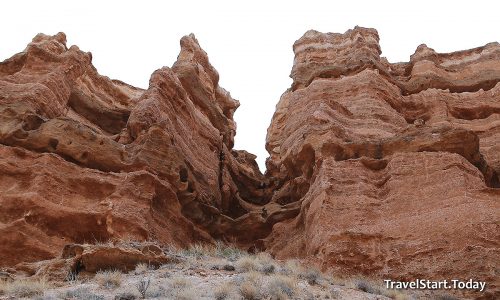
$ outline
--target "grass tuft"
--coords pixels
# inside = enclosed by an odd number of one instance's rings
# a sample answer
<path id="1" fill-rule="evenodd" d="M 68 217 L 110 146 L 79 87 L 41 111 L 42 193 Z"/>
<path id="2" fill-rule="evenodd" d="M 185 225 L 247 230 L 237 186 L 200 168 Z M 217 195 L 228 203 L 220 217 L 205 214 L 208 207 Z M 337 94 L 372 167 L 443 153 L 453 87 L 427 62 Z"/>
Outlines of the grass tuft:
<path id="1" fill-rule="evenodd" d="M 137 275 L 146 273 L 149 269 L 149 268 L 148 264 L 142 263 L 138 264 L 137 264 L 135 268 L 134 273 Z"/>
<path id="2" fill-rule="evenodd" d="M 118 270 L 108 270 L 104 271 L 100 271 L 96 274 L 94 278 L 98 284 L 102 287 L 109 289 L 112 289 L 120 286 L 123 280 L 123 274 Z"/>
<path id="3" fill-rule="evenodd" d="M 268 285 L 268 292 L 270 296 L 274 299 L 284 299 L 293 297 L 296 291 L 297 287 L 297 281 L 293 278 L 287 276 L 281 275 L 273 275 L 270 279 Z"/>
<path id="4" fill-rule="evenodd" d="M 217 241 L 214 249 L 215 253 L 215 256 L 227 259 L 231 261 L 235 261 L 240 258 L 247 255 L 249 254 L 245 251 L 240 249 L 234 246 L 228 245 L 222 242 L 218 241 Z"/>
<path id="5" fill-rule="evenodd" d="M 314 285 L 318 284 L 321 280 L 322 279 L 322 275 L 320 271 L 314 268 L 313 268 L 305 270 L 301 275 L 300 273 L 300 277 L 306 280 L 310 285 Z"/>
<path id="6" fill-rule="evenodd" d="M 1 281 L 0 284 L 1 285 L 0 289 L 2 293 L 7 295 L 20 298 L 25 297 L 30 297 L 39 296 L 43 295 L 46 290 L 50 288 L 50 286 L 47 281 L 43 278 L 39 279 L 31 279 L 20 279 L 12 281 L 13 282 Z"/>
<path id="7" fill-rule="evenodd" d="M 243 272 L 247 272 L 254 271 L 258 270 L 258 266 L 256 260 L 254 256 L 244 256 L 237 260 L 235 264 L 238 271 Z"/>
<path id="8" fill-rule="evenodd" d="M 65 299 L 80 300 L 103 300 L 106 298 L 102 295 L 99 295 L 95 294 L 87 287 L 80 287 L 74 290 L 69 290 L 61 294 L 61 298 Z"/>
<path id="9" fill-rule="evenodd" d="M 240 286 L 239 291 L 244 300 L 257 300 L 261 298 L 260 292 L 256 284 L 250 281 L 244 281 Z"/>
<path id="10" fill-rule="evenodd" d="M 214 290 L 214 296 L 216 300 L 222 300 L 229 299 L 230 297 L 233 293 L 235 289 L 234 284 L 231 282 L 227 281 L 223 283 Z"/>

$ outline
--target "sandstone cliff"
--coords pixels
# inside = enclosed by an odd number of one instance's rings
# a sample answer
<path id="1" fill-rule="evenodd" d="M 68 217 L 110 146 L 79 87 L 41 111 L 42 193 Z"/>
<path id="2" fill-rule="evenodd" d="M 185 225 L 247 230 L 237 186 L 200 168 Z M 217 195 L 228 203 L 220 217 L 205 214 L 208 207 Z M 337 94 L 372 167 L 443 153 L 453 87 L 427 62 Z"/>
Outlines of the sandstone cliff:
<path id="1" fill-rule="evenodd" d="M 274 180 L 274 194 L 270 202 L 290 205 L 299 201 L 298 214 L 295 218 L 276 224 L 272 232 L 265 240 L 265 249 L 279 257 L 300 257 L 310 259 L 341 274 L 363 274 L 388 278 L 481 278 L 489 283 L 489 292 L 498 296 L 500 244 L 500 193 L 498 175 L 500 171 L 500 44 L 494 43 L 474 49 L 446 54 L 438 53 L 424 45 L 419 46 L 409 62 L 392 64 L 380 55 L 379 37 L 375 30 L 358 27 L 343 34 L 308 32 L 294 44 L 295 60 L 291 75 L 294 81 L 291 89 L 285 92 L 278 103 L 267 137 L 267 149 L 271 155 L 267 162 L 268 176 Z"/>
<path id="2" fill-rule="evenodd" d="M 65 34 L 37 35 L 25 50 L 0 64 L 0 266 L 32 271 L 40 261 L 59 257 L 65 245 L 103 242 L 110 240 L 151 240 L 183 247 L 196 242 L 229 241 L 252 250 L 265 250 L 279 258 L 303 258 L 340 274 L 356 274 L 403 279 L 422 278 L 471 278 L 487 281 L 491 298 L 499 294 L 500 217 L 500 45 L 494 42 L 475 49 L 443 54 L 421 44 L 408 63 L 389 63 L 382 55 L 376 30 L 358 27 L 341 34 L 308 31 L 294 45 L 295 58 L 291 76 L 294 84 L 281 97 L 267 135 L 266 147 L 269 153 L 266 175 L 261 174 L 251 153 L 233 149 L 236 126 L 232 115 L 240 104 L 218 85 L 218 74 L 193 35 L 182 37 L 180 55 L 171 68 L 163 67 L 153 73 L 146 91 L 100 75 L 92 65 L 92 55 L 74 47 L 67 48 Z"/>
<path id="3" fill-rule="evenodd" d="M 1 266 L 52 258 L 60 254 L 63 245 L 69 243 L 91 243 L 115 239 L 157 240 L 166 244 L 188 245 L 196 241 L 211 241 L 238 224 L 235 220 L 248 212 L 243 203 L 259 198 L 262 192 L 256 189 L 264 180 L 251 154 L 232 149 L 236 126 L 232 116 L 239 103 L 218 85 L 218 75 L 193 35 L 181 39 L 181 53 L 172 68 L 165 67 L 153 72 L 148 90 L 142 90 L 100 75 L 91 64 L 92 55 L 81 51 L 75 46 L 67 48 L 64 33 L 53 36 L 37 35 L 25 50 L 0 64 L 0 214 L 1 218 L 0 237 Z"/>

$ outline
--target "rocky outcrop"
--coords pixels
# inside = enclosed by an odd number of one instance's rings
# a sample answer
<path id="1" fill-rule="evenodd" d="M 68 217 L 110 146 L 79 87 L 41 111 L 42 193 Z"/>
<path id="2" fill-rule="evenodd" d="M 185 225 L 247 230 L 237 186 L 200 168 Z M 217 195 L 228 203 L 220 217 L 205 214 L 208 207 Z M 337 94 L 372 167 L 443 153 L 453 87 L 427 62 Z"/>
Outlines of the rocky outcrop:
<path id="1" fill-rule="evenodd" d="M 254 202 L 262 196 L 263 175 L 259 171 L 252 154 L 232 149 L 236 127 L 232 115 L 239 104 L 218 83 L 218 75 L 193 35 L 182 38 L 179 58 L 172 68 L 164 67 L 154 72 L 147 91 L 99 75 L 91 63 L 92 55 L 81 51 L 75 46 L 67 48 L 64 33 L 53 36 L 37 35 L 25 50 L 0 64 L 0 237 L 1 267 L 56 257 L 64 244 L 106 241 L 112 239 L 156 240 L 162 243 L 185 246 L 196 241 L 211 241 L 215 238 L 225 240 L 228 229 L 242 222 L 236 219 L 248 212 L 247 201 Z"/>
<path id="2" fill-rule="evenodd" d="M 489 283 L 488 298 L 499 294 L 498 259 L 500 252 L 499 222 L 500 218 L 499 160 L 500 130 L 500 44 L 494 43 L 479 48 L 442 55 L 423 45 L 419 46 L 409 62 L 392 64 L 380 56 L 379 36 L 375 30 L 357 27 L 342 34 L 308 32 L 294 44 L 295 58 L 291 76 L 294 81 L 291 89 L 285 92 L 281 98 L 268 131 L 266 147 L 270 154 L 266 167 L 275 189 L 271 202 L 290 205 L 298 203 L 296 217 L 274 225 L 272 232 L 264 241 L 264 247 L 279 258 L 299 257 L 313 261 L 340 274 L 363 274 L 388 278 L 408 279 L 423 278 L 479 278 Z"/>
<path id="3" fill-rule="evenodd" d="M 0 64 L 0 267 L 14 268 L 29 275 L 57 274 L 64 277 L 69 272 L 93 272 L 119 265 L 128 271 L 141 262 L 165 263 L 169 260 L 156 245 L 146 249 L 98 248 L 104 241 L 136 240 L 184 246 L 197 242 L 230 241 L 253 251 L 265 250 L 280 258 L 302 258 L 340 274 L 358 274 L 399 279 L 474 279 L 488 282 L 487 298 L 499 296 L 500 194 L 500 44 L 492 43 L 478 48 L 446 54 L 439 53 L 421 44 L 408 63 L 389 63 L 381 54 L 377 30 L 357 27 L 342 34 L 309 31 L 294 44 L 295 59 L 291 75 L 294 84 L 281 97 L 267 135 L 266 147 L 269 153 L 266 175 L 260 173 L 253 154 L 233 148 L 236 125 L 232 117 L 239 104 L 218 83 L 220 77 L 193 35 L 181 38 L 181 52 L 172 67 L 162 67 L 153 73 L 146 91 L 100 75 L 91 63 L 93 57 L 74 46 L 67 48 L 64 34 L 36 36 L 25 50 Z"/>
<path id="4" fill-rule="evenodd" d="M 145 264 L 152 268 L 157 268 L 162 265 L 179 262 L 179 259 L 172 255 L 168 255 L 158 246 L 151 242 L 139 243 L 121 241 L 120 243 L 114 244 L 110 243 L 93 245 L 89 244 L 67 244 L 56 258 L 30 263 L 21 263 L 16 266 L 19 277 L 25 275 L 57 281 L 62 281 L 75 280 L 78 275 L 81 278 L 92 276 L 99 271 L 110 270 L 118 270 L 124 272 L 128 272 L 132 271 L 140 264 Z"/>

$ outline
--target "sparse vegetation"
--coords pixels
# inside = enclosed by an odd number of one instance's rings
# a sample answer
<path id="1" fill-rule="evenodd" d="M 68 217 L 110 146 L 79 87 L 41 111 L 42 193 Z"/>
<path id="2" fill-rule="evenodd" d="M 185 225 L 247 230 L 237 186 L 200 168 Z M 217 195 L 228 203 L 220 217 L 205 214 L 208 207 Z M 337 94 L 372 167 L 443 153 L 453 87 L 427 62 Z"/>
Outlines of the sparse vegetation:
<path id="1" fill-rule="evenodd" d="M 114 298 L 114 300 L 133 300 L 137 299 L 137 297 L 134 293 L 130 292 L 124 292 L 117 294 Z"/>
<path id="2" fill-rule="evenodd" d="M 167 295 L 167 291 L 163 286 L 159 286 L 155 288 L 155 287 L 150 288 L 148 292 L 147 293 L 146 298 L 161 298 L 166 296 Z"/>
<path id="3" fill-rule="evenodd" d="M 0 293 L 16 299 L 25 296 L 40 300 L 53 300 L 57 299 L 72 300 L 88 299 L 93 300 L 109 299 L 120 300 L 151 299 L 168 299 L 191 300 L 205 298 L 221 300 L 238 299 L 250 300 L 279 299 L 342 299 L 347 289 L 349 295 L 359 295 L 361 299 L 365 292 L 380 295 L 399 300 L 411 299 L 401 291 L 387 289 L 375 281 L 363 278 L 346 281 L 332 275 L 326 275 L 311 266 L 306 267 L 297 260 L 282 261 L 276 260 L 268 253 L 250 254 L 236 248 L 221 243 L 213 245 L 196 245 L 184 250 L 163 248 L 168 254 L 176 256 L 177 261 L 153 270 L 146 264 L 138 264 L 135 269 L 127 274 L 115 270 L 99 271 L 92 280 L 84 272 L 80 273 L 81 278 L 76 281 L 76 276 L 68 276 L 64 288 L 49 289 L 44 285 L 40 288 L 30 280 L 28 285 L 23 281 L 16 281 L 12 283 L 0 282 Z M 453 297 L 443 296 L 439 300 L 453 300 Z"/>
<path id="4" fill-rule="evenodd" d="M 175 299 L 182 300 L 194 300 L 199 299 L 199 296 L 195 291 L 191 290 L 185 290 L 187 289 L 179 291 L 175 296 Z"/>
<path id="5" fill-rule="evenodd" d="M 267 275 L 274 274 L 277 268 L 276 263 L 269 254 L 260 253 L 262 254 L 254 255 L 243 256 L 238 259 L 235 264 L 238 271 L 241 272 L 259 271 Z"/>
<path id="6" fill-rule="evenodd" d="M 319 283 L 322 278 L 321 272 L 318 270 L 314 268 L 313 268 L 305 270 L 302 274 L 301 272 L 300 277 L 304 279 L 311 285 L 315 285 Z"/>
<path id="7" fill-rule="evenodd" d="M 239 290 L 242 297 L 246 300 L 255 300 L 260 299 L 260 293 L 258 287 L 253 284 L 252 283 L 247 281 L 242 283 Z"/>
<path id="8" fill-rule="evenodd" d="M 137 273 L 137 275 L 146 273 L 148 271 L 149 267 L 148 265 L 144 263 L 139 263 L 141 264 L 136 265 L 134 272 L 136 275 Z"/>
<path id="9" fill-rule="evenodd" d="M 242 278 L 242 282 L 240 284 L 239 290 L 242 297 L 246 300 L 254 300 L 259 299 L 263 296 L 261 295 L 262 287 L 262 275 L 255 271 L 253 271 L 248 273 Z"/>
<path id="10" fill-rule="evenodd" d="M 80 287 L 78 288 L 73 290 L 69 290 L 65 292 L 60 295 L 61 298 L 69 300 L 69 299 L 74 300 L 103 300 L 105 299 L 103 295 L 98 295 L 94 293 L 87 287 Z"/>
<path id="11" fill-rule="evenodd" d="M 188 278 L 182 277 L 176 277 L 171 281 L 171 285 L 172 289 L 183 289 L 190 286 L 191 284 L 191 283 Z"/>
<path id="12" fill-rule="evenodd" d="M 222 242 L 218 241 L 215 246 L 215 256 L 216 256 L 227 259 L 230 261 L 234 261 L 240 258 L 240 257 L 248 255 L 248 253 L 236 247 L 229 245 L 226 244 Z"/>
<path id="13" fill-rule="evenodd" d="M 388 289 L 383 285 L 368 279 L 364 278 L 357 278 L 359 279 L 352 280 L 350 285 L 351 287 L 367 293 L 381 295 L 388 297 L 392 299 L 403 300 L 409 299 L 408 295 L 407 295 L 400 291 L 393 289 Z"/>
<path id="14" fill-rule="evenodd" d="M 255 257 L 251 256 L 244 256 L 242 257 L 236 261 L 236 269 L 241 272 L 245 272 L 254 271 L 258 269 L 258 268 Z"/>
<path id="15" fill-rule="evenodd" d="M 365 279 L 356 279 L 354 282 L 354 287 L 359 290 L 367 293 L 376 294 L 381 294 L 380 291 L 380 287 L 369 281 Z"/>
<path id="16" fill-rule="evenodd" d="M 206 257 L 213 253 L 213 248 L 209 246 L 200 244 L 195 244 L 184 250 L 181 250 L 179 254 L 182 256 L 192 257 L 198 259 Z"/>
<path id="17" fill-rule="evenodd" d="M 24 297 L 28 297 L 41 296 L 50 286 L 44 278 L 38 279 L 20 279 L 9 282 L 10 281 L 0 281 L 0 288 L 1 294 L 5 294 L 11 296 L 20 298 Z"/>
<path id="18" fill-rule="evenodd" d="M 123 274 L 118 270 L 106 270 L 104 271 L 100 271 L 95 275 L 95 279 L 98 284 L 102 287 L 109 289 L 112 289 L 120 286 L 122 282 L 123 278 Z"/>
<path id="19" fill-rule="evenodd" d="M 229 298 L 234 292 L 234 287 L 233 283 L 229 282 L 226 281 L 217 287 L 216 288 L 214 291 L 214 298 L 217 300 L 222 300 L 229 299 Z"/>
<path id="20" fill-rule="evenodd" d="M 149 278 L 143 278 L 139 280 L 136 286 L 136 287 L 138 291 L 141 295 L 143 299 L 146 298 L 148 288 L 149 288 L 151 281 L 152 280 L 148 277 Z"/>
<path id="21" fill-rule="evenodd" d="M 273 275 L 270 279 L 268 285 L 268 292 L 270 296 L 274 299 L 286 299 L 294 295 L 297 288 L 297 284 L 296 280 L 292 277 L 281 275 Z"/>
<path id="22" fill-rule="evenodd" d="M 275 264 L 264 264 L 266 265 L 262 265 L 261 270 L 264 274 L 268 275 L 274 273 L 276 268 L 274 265 Z"/>
<path id="23" fill-rule="evenodd" d="M 276 269 L 275 262 L 273 258 L 267 253 L 259 253 L 256 257 L 255 261 L 258 267 L 259 271 L 267 275 L 274 273 Z"/>
<path id="24" fill-rule="evenodd" d="M 286 261 L 282 267 L 281 267 L 279 272 L 284 275 L 297 275 L 303 272 L 304 268 L 300 263 L 299 261 L 295 260 L 290 260 Z"/>
<path id="25" fill-rule="evenodd" d="M 166 251 L 177 256 L 188 257 L 199 259 L 209 257 L 215 257 L 222 258 L 226 259 L 230 261 L 235 261 L 241 257 L 248 255 L 248 253 L 234 246 L 225 244 L 225 243 L 219 241 L 214 244 L 216 245 L 204 244 L 195 244 L 186 249 L 179 249 L 173 246 L 169 246 Z"/>

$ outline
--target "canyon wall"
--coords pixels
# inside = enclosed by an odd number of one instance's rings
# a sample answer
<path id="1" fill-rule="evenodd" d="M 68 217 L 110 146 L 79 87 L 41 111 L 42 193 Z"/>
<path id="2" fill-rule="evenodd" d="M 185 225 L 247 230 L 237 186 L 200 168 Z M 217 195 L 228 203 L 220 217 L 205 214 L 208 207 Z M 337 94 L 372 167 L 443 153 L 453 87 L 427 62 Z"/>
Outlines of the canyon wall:
<path id="1" fill-rule="evenodd" d="M 69 243 L 92 243 L 118 239 L 153 240 L 166 244 L 185 246 L 195 242 L 226 238 L 224 232 L 236 234 L 239 225 L 248 219 L 246 200 L 260 199 L 262 191 L 257 188 L 265 182 L 252 155 L 244 151 L 232 150 L 236 127 L 232 114 L 240 104 L 218 85 L 218 74 L 192 34 L 181 39 L 181 53 L 172 68 L 164 67 L 153 73 L 147 91 L 99 75 L 91 63 L 92 55 L 81 51 L 75 46 L 67 48 L 65 35 L 60 33 L 54 36 L 37 35 L 25 50 L 0 64 L 0 239 L 1 267 L 52 258 L 60 254 L 62 247 Z M 246 214 L 242 220 L 235 220 Z"/>
<path id="2" fill-rule="evenodd" d="M 186 246 L 193 243 L 221 240 L 255 251 L 266 250 L 278 258 L 302 258 L 338 274 L 404 279 L 425 278 L 453 278 L 486 280 L 491 298 L 499 295 L 500 217 L 500 44 L 494 43 L 468 50 L 443 54 L 421 44 L 407 63 L 389 63 L 381 54 L 377 30 L 357 27 L 342 34 L 308 31 L 294 45 L 295 58 L 291 74 L 293 84 L 280 99 L 267 134 L 266 147 L 269 153 L 266 175 L 260 173 L 253 154 L 233 148 L 236 125 L 232 117 L 239 104 L 218 84 L 219 76 L 193 35 L 181 38 L 181 52 L 172 67 L 163 67 L 153 73 L 146 91 L 98 74 L 92 63 L 92 55 L 75 46 L 67 47 L 65 34 L 37 35 L 25 50 L 0 64 L 0 267 L 7 268 L 58 258 L 66 244 L 100 243 L 111 240 L 154 241 L 164 245 Z"/>
<path id="3" fill-rule="evenodd" d="M 294 84 L 281 98 L 268 131 L 266 145 L 270 155 L 267 161 L 268 176 L 274 179 L 275 189 L 271 202 L 287 205 L 300 201 L 299 215 L 274 226 L 271 233 L 265 240 L 265 248 L 279 258 L 297 257 L 310 259 L 338 274 L 362 274 L 387 278 L 442 278 L 480 279 L 488 282 L 489 291 L 498 296 L 500 244 L 500 184 L 500 46 L 497 42 L 473 49 L 441 55 L 425 45 L 419 46 L 408 63 L 391 64 L 380 55 L 379 36 L 375 30 L 357 27 L 342 34 L 324 33 L 309 31 L 294 44 L 295 60 L 291 75 Z"/>

